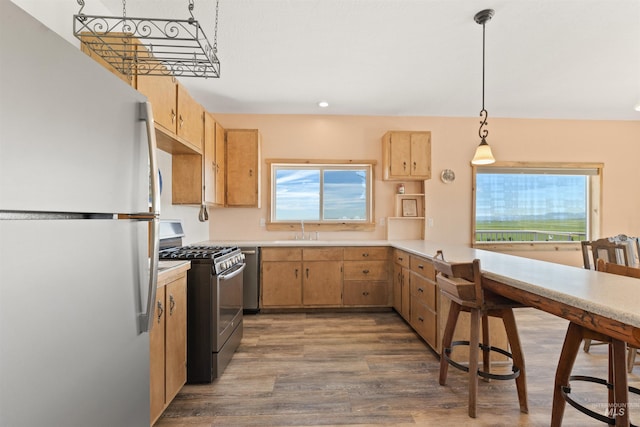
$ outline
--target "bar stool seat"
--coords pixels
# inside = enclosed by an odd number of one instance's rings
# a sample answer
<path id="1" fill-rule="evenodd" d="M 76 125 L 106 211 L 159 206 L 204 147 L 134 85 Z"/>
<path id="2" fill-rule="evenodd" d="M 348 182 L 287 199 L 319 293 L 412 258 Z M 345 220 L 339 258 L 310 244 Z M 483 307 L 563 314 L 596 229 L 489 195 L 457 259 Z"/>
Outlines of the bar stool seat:
<path id="1" fill-rule="evenodd" d="M 470 263 L 453 263 L 445 261 L 441 250 L 433 260 L 435 269 L 439 272 L 436 278 L 442 294 L 451 300 L 450 309 L 442 340 L 439 383 L 444 386 L 446 382 L 449 365 L 469 373 L 468 415 L 475 419 L 476 413 L 478 386 L 478 377 L 488 380 L 508 380 L 515 379 L 521 413 L 528 413 L 525 365 L 513 311 L 513 307 L 522 307 L 522 304 L 483 290 L 481 284 L 480 262 L 477 258 Z M 511 351 L 491 346 L 489 338 L 489 317 L 501 318 L 504 324 Z M 512 373 L 504 374 L 491 373 L 490 352 L 497 352 L 513 360 Z M 470 313 L 470 341 L 452 341 L 459 315 L 462 311 Z M 466 366 L 451 359 L 452 348 L 460 345 L 469 346 L 469 362 Z M 483 367 L 478 369 L 479 351 L 482 351 Z M 482 325 L 482 342 L 480 342 L 480 329 Z"/>

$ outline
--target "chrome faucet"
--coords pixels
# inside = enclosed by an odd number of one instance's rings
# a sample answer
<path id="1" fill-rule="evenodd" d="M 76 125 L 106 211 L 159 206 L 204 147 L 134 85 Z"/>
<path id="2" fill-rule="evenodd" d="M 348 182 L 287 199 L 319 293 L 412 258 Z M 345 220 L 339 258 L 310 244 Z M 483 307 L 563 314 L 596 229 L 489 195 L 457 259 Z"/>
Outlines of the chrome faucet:
<path id="1" fill-rule="evenodd" d="M 305 220 L 301 219 L 301 240 L 305 240 L 304 225 L 304 221 Z"/>

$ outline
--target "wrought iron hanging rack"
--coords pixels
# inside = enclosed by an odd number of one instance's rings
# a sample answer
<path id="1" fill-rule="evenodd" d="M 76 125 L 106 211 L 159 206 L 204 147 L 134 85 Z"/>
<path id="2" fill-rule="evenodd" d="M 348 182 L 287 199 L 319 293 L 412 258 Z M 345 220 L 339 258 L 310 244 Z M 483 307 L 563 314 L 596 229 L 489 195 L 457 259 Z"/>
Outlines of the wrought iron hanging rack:
<path id="1" fill-rule="evenodd" d="M 185 20 L 126 17 L 126 0 L 123 0 L 123 16 L 108 16 L 86 15 L 81 12 L 85 5 L 84 0 L 77 0 L 80 10 L 74 16 L 74 35 L 88 48 L 121 73 L 128 76 L 134 75 L 220 78 L 220 63 L 217 52 L 218 0 L 216 6 L 214 43 L 211 45 L 200 25 L 193 15 L 194 4 L 193 0 L 189 0 L 188 9 L 191 17 Z"/>

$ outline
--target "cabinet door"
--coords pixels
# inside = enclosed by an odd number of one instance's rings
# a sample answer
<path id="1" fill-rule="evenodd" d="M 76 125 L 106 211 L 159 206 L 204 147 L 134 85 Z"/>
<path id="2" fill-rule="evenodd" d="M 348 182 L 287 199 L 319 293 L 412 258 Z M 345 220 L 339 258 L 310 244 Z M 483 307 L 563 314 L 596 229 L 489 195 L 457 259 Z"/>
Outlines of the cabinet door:
<path id="1" fill-rule="evenodd" d="M 302 305 L 302 278 L 301 263 L 294 261 L 275 262 L 271 261 L 262 262 L 261 278 L 262 284 L 261 295 L 263 307 L 280 307 L 287 306 L 298 307 Z"/>
<path id="2" fill-rule="evenodd" d="M 161 287 L 157 289 L 155 308 L 155 317 L 153 325 L 149 335 L 150 343 L 150 418 L 153 423 L 161 414 L 164 408 L 165 400 L 165 307 L 164 303 L 165 297 L 165 287 Z"/>
<path id="3" fill-rule="evenodd" d="M 177 135 L 183 138 L 194 146 L 198 152 L 202 152 L 203 140 L 203 116 L 204 112 L 203 107 L 194 100 L 183 86 L 179 84 L 177 86 L 177 110 L 178 114 L 177 125 Z"/>
<path id="4" fill-rule="evenodd" d="M 363 306 L 388 306 L 389 297 L 388 286 L 388 282 L 352 281 L 344 281 L 344 295 L 343 299 L 344 305 Z"/>
<path id="5" fill-rule="evenodd" d="M 224 206 L 226 202 L 225 187 L 226 168 L 225 147 L 225 130 L 220 124 L 216 122 L 215 127 L 215 199 L 214 203 L 219 206 Z"/>
<path id="6" fill-rule="evenodd" d="M 246 207 L 259 207 L 259 135 L 257 130 L 234 130 L 226 130 L 226 198 L 227 206 Z"/>
<path id="7" fill-rule="evenodd" d="M 323 305 L 341 305 L 342 299 L 343 276 L 342 261 L 308 261 L 303 263 L 303 303 L 306 306 Z"/>
<path id="8" fill-rule="evenodd" d="M 138 91 L 147 96 L 152 105 L 154 118 L 155 123 L 160 125 L 170 132 L 176 134 L 177 112 L 177 84 L 175 79 L 171 76 L 149 76 L 139 75 L 137 81 L 137 85 Z"/>
<path id="9" fill-rule="evenodd" d="M 203 191 L 204 197 L 204 202 L 208 204 L 215 204 L 216 202 L 217 183 L 216 162 L 217 162 L 216 155 L 216 127 L 217 123 L 211 114 L 205 111 L 204 122 L 204 144 L 202 165 L 203 163 L 204 187 Z"/>
<path id="10" fill-rule="evenodd" d="M 410 175 L 411 163 L 411 133 L 399 132 L 390 134 L 390 147 L 389 151 L 390 159 L 390 175 L 397 178 L 407 177 Z"/>
<path id="11" fill-rule="evenodd" d="M 402 300 L 401 309 L 401 314 L 404 319 L 409 320 L 411 315 L 410 308 L 411 300 L 409 287 L 410 281 L 410 273 L 408 268 L 403 267 L 402 270 L 401 296 Z"/>
<path id="12" fill-rule="evenodd" d="M 410 173 L 413 178 L 430 179 L 431 175 L 431 149 L 430 132 L 411 133 L 411 169 Z"/>
<path id="13" fill-rule="evenodd" d="M 166 358 L 165 362 L 166 370 L 165 402 L 168 404 L 175 396 L 186 382 L 186 324 L 187 318 L 186 295 L 186 284 L 187 280 L 185 275 L 179 279 L 166 285 L 165 307 L 166 325 Z"/>

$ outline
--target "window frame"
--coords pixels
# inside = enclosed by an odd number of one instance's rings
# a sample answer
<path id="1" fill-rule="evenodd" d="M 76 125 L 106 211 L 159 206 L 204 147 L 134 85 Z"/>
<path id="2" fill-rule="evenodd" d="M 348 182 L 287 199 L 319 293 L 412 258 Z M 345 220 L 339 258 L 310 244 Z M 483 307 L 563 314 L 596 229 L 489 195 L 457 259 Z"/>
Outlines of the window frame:
<path id="1" fill-rule="evenodd" d="M 300 221 L 274 221 L 275 200 L 275 184 L 274 175 L 276 167 L 281 166 L 289 168 L 297 166 L 306 168 L 321 167 L 329 168 L 338 167 L 349 169 L 368 168 L 369 172 L 367 183 L 367 192 L 369 200 L 367 208 L 368 218 L 364 220 L 351 221 L 345 220 L 332 220 L 320 221 L 304 220 L 305 231 L 371 231 L 375 229 L 375 167 L 378 161 L 372 160 L 333 160 L 319 159 L 315 160 L 301 159 L 265 159 L 268 168 L 267 181 L 268 203 L 266 227 L 267 231 L 297 231 L 300 227 Z"/>
<path id="2" fill-rule="evenodd" d="M 601 233 L 602 211 L 602 203 L 603 173 L 604 163 L 570 162 L 527 162 L 503 161 L 488 165 L 472 165 L 472 200 L 471 229 L 470 241 L 473 248 L 499 251 L 504 250 L 538 250 L 542 251 L 573 250 L 580 250 L 581 245 L 580 241 L 529 241 L 515 242 L 511 241 L 505 242 L 479 242 L 475 241 L 476 233 L 476 181 L 478 170 L 499 169 L 512 169 L 518 171 L 562 170 L 566 171 L 575 170 L 584 170 L 589 177 L 587 189 L 587 240 L 591 240 L 599 237 Z M 590 174 L 586 172 L 595 170 L 596 174 Z"/>

